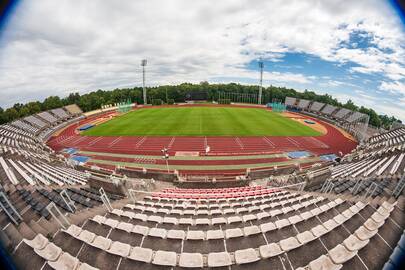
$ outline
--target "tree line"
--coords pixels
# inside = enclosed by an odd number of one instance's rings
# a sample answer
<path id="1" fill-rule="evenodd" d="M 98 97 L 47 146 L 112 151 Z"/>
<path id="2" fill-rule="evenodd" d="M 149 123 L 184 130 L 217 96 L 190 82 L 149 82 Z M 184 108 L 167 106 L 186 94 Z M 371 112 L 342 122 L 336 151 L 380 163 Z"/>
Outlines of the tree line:
<path id="1" fill-rule="evenodd" d="M 71 93 L 66 97 L 50 96 L 41 102 L 37 101 L 29 102 L 24 104 L 18 103 L 7 109 L 0 108 L 0 125 L 29 115 L 75 103 L 85 112 L 98 109 L 103 105 L 112 104 L 130 99 L 131 101 L 139 104 L 143 103 L 142 92 L 142 87 L 135 87 L 110 90 L 99 90 L 80 95 L 78 92 Z M 234 83 L 224 84 L 210 84 L 206 81 L 199 84 L 184 83 L 177 85 L 165 85 L 147 88 L 148 100 L 160 99 L 164 102 L 171 100 L 178 102 L 184 102 L 187 93 L 194 92 L 206 92 L 209 101 L 217 101 L 220 93 L 233 93 L 256 94 L 259 88 L 255 85 L 243 85 Z M 377 127 L 389 128 L 392 123 L 401 121 L 392 116 L 382 115 L 378 115 L 373 109 L 355 105 L 350 99 L 345 103 L 341 103 L 335 98 L 328 94 L 320 95 L 312 91 L 299 92 L 290 88 L 270 86 L 263 88 L 263 100 L 265 103 L 277 101 L 284 102 L 286 96 L 295 97 L 301 99 L 307 99 L 346 108 L 355 111 L 361 112 L 370 116 L 370 124 Z"/>

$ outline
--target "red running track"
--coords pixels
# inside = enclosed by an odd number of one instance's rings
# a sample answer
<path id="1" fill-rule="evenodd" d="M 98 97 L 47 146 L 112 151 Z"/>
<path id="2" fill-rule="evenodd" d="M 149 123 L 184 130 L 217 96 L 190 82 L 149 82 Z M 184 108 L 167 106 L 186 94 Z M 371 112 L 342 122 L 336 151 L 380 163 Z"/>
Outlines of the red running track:
<path id="1" fill-rule="evenodd" d="M 132 137 L 118 136 L 99 137 L 93 136 L 82 136 L 76 132 L 77 127 L 108 115 L 108 113 L 103 115 L 94 117 L 90 117 L 70 126 L 64 130 L 58 135 L 50 138 L 48 145 L 56 151 L 71 147 L 86 151 L 115 153 L 126 154 L 161 155 L 161 149 L 165 147 L 169 149 L 169 154 L 172 155 L 179 151 L 204 153 L 206 145 L 210 145 L 210 155 L 245 155 L 275 153 L 302 150 L 309 151 L 317 155 L 328 154 L 332 153 L 337 154 L 341 151 L 344 155 L 356 147 L 357 143 L 344 136 L 337 128 L 325 122 L 315 119 L 325 127 L 327 131 L 325 135 L 313 137 L 298 136 L 282 137 L 277 136 L 245 137 L 182 137 L 130 136 Z"/>

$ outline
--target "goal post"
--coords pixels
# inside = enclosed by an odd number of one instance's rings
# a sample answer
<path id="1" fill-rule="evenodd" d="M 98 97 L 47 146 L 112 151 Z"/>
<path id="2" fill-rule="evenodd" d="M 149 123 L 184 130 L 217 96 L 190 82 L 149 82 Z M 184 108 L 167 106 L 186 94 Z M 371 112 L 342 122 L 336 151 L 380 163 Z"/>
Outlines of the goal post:
<path id="1" fill-rule="evenodd" d="M 130 99 L 127 100 L 122 102 L 121 102 L 117 104 L 117 112 L 120 113 L 126 113 L 132 110 L 132 103 Z"/>
<path id="2" fill-rule="evenodd" d="M 259 94 L 257 93 L 246 93 L 228 92 L 218 92 L 218 101 L 223 100 L 228 100 L 232 103 L 239 103 L 254 104 L 258 104 L 259 98 Z"/>

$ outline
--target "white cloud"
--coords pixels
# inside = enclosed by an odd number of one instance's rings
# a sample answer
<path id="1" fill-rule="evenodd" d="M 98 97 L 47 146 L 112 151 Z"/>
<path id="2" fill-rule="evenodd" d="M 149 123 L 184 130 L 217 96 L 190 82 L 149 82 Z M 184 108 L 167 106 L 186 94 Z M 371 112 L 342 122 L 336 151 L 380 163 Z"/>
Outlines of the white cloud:
<path id="1" fill-rule="evenodd" d="M 0 105 L 10 105 L 17 102 L 40 99 L 52 94 L 64 95 L 71 90 L 87 91 L 102 88 L 106 89 L 124 86 L 140 85 L 141 77 L 139 62 L 144 58 L 148 58 L 147 81 L 150 85 L 186 82 L 215 81 L 219 78 L 256 82 L 258 78 L 257 72 L 246 69 L 246 65 L 260 56 L 274 62 L 281 61 L 285 53 L 292 52 L 311 54 L 326 60 L 342 63 L 351 61 L 357 64 L 352 71 L 361 73 L 380 72 L 389 79 L 400 80 L 405 77 L 405 55 L 403 46 L 405 38 L 397 16 L 385 1 L 371 0 L 347 1 L 318 1 L 314 0 L 289 2 L 278 0 L 273 1 L 251 0 L 206 0 L 200 1 L 178 0 L 126 0 L 117 1 L 42 0 L 21 2 L 3 35 L 0 45 Z M 265 72 L 265 83 L 303 88 L 319 79 L 316 73 L 311 76 L 290 72 Z M 341 44 L 349 41 L 352 31 L 365 31 L 376 47 L 363 49 L 358 46 L 354 49 L 344 48 Z M 330 77 L 329 87 L 341 86 L 341 81 Z"/>
<path id="2" fill-rule="evenodd" d="M 404 97 L 405 95 L 405 83 L 404 83 L 397 81 L 389 82 L 383 81 L 380 86 L 379 89 L 382 90 L 390 91 L 390 92 L 402 94 Z"/>

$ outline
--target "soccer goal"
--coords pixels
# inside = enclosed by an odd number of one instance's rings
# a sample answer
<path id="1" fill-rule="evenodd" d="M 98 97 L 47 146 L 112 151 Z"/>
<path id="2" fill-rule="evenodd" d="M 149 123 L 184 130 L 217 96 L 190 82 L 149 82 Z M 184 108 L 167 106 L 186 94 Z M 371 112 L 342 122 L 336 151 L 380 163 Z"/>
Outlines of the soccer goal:
<path id="1" fill-rule="evenodd" d="M 132 103 L 131 100 L 126 100 L 126 101 L 118 103 L 117 106 L 117 112 L 120 113 L 126 113 L 130 111 L 131 111 L 132 107 Z"/>

